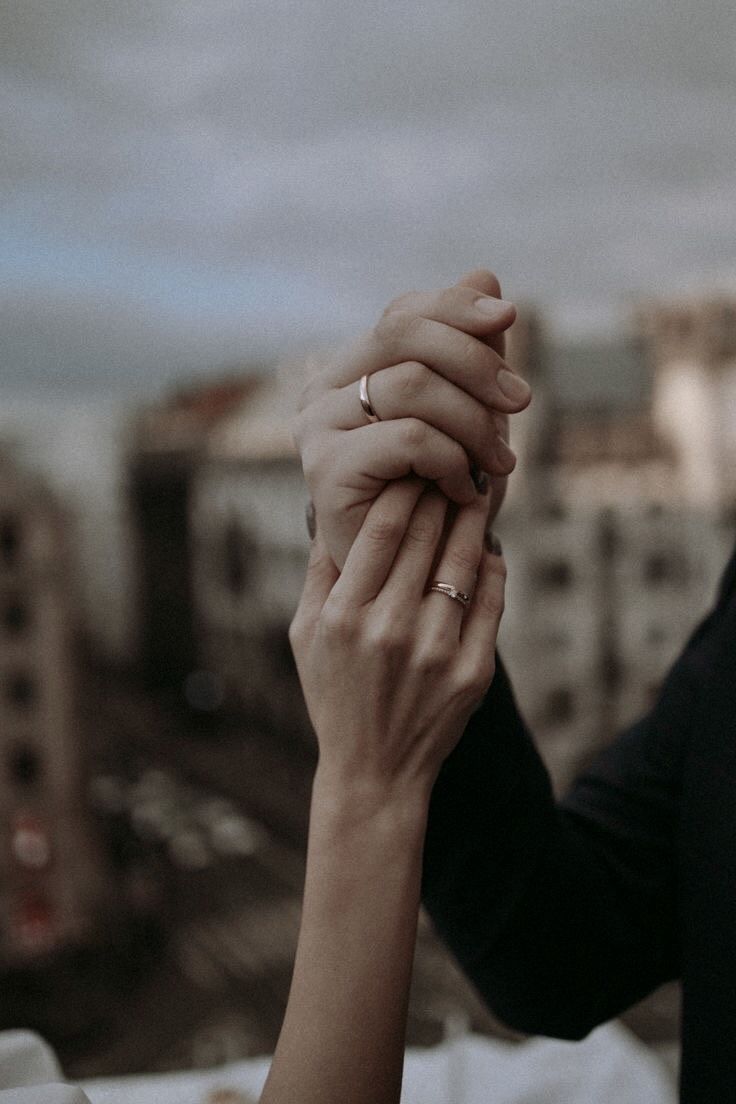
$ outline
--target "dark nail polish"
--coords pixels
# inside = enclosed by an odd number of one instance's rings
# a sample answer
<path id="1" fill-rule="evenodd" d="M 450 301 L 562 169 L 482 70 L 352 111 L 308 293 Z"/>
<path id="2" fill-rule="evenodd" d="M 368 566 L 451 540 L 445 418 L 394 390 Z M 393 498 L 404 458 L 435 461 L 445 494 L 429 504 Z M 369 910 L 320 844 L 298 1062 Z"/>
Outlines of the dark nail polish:
<path id="1" fill-rule="evenodd" d="M 485 535 L 485 544 L 488 552 L 499 557 L 503 554 L 500 540 L 495 535 L 491 530 L 488 530 Z"/>
<path id="2" fill-rule="evenodd" d="M 482 495 L 486 493 L 488 489 L 489 479 L 488 474 L 481 470 L 477 464 L 473 463 L 470 468 L 470 475 L 477 492 Z"/>
<path id="3" fill-rule="evenodd" d="M 316 514 L 313 502 L 310 500 L 306 506 L 305 513 L 306 525 L 310 540 L 314 540 L 316 533 L 316 529 L 317 525 L 316 520 Z"/>

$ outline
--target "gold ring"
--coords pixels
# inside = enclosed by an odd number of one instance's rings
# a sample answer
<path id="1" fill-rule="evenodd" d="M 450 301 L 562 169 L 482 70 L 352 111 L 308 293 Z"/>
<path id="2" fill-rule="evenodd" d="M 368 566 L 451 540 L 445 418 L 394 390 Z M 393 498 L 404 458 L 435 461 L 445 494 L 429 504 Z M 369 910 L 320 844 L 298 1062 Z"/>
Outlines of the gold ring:
<path id="1" fill-rule="evenodd" d="M 457 589 L 451 584 L 435 581 L 430 585 L 429 590 L 443 594 L 455 601 L 459 602 L 465 609 L 470 605 L 471 599 L 470 595 Z"/>
<path id="2" fill-rule="evenodd" d="M 368 388 L 368 377 L 365 373 L 360 379 L 359 388 L 359 397 L 361 406 L 370 423 L 374 423 L 381 420 L 375 411 L 369 397 Z"/>

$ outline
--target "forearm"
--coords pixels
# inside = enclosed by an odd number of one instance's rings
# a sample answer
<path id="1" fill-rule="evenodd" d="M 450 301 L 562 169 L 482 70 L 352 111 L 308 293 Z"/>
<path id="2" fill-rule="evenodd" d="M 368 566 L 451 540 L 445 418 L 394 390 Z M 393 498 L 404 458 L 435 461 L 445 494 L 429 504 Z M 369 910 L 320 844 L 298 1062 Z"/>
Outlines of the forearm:
<path id="1" fill-rule="evenodd" d="M 283 1027 L 261 1104 L 342 1104 L 348 1098 L 355 1104 L 397 1104 L 400 1097 L 407 1010 L 419 904 L 422 848 L 426 819 L 426 797 L 357 794 L 336 785 L 318 770 L 313 795 L 303 913 L 291 991 Z"/>
<path id="2" fill-rule="evenodd" d="M 679 668 L 650 717 L 617 741 L 578 783 L 560 807 L 555 805 L 547 776 L 513 701 L 501 664 L 484 706 L 443 768 L 432 798 L 424 857 L 424 899 L 439 931 L 491 1008 L 508 1024 L 526 1032 L 579 1037 L 676 972 L 673 837 L 677 816 L 679 762 L 694 690 L 686 669 Z"/>

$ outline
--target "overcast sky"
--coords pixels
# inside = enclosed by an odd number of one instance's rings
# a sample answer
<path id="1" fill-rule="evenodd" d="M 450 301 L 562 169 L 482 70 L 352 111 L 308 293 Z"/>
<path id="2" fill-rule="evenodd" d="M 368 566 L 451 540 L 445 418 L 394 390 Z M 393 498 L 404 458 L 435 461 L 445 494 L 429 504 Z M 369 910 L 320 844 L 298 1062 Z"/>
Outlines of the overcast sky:
<path id="1" fill-rule="evenodd" d="M 609 323 L 629 295 L 735 284 L 736 254 L 736 6 L 732 0 L 464 0 L 365 2 L 313 0 L 2 0 L 0 30 L 2 147 L 0 377 L 124 380 L 150 378 L 278 353 L 306 339 L 347 333 L 370 323 L 387 299 L 409 287 L 446 285 L 466 268 L 485 263 L 499 272 L 511 297 L 536 300 L 556 325 L 571 332 Z"/>

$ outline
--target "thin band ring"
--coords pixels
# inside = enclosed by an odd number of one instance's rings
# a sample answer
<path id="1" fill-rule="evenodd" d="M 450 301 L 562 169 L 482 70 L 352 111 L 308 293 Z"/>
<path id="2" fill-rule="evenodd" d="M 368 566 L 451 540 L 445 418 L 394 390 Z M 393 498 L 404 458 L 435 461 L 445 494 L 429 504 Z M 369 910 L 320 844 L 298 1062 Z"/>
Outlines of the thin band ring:
<path id="1" fill-rule="evenodd" d="M 365 373 L 360 379 L 359 388 L 359 397 L 361 406 L 369 422 L 374 423 L 381 420 L 375 411 L 369 397 L 368 388 L 368 377 Z"/>
<path id="2" fill-rule="evenodd" d="M 465 609 L 471 604 L 471 597 L 466 593 L 461 591 L 450 584 L 436 581 L 429 586 L 429 591 L 443 594 L 455 601 L 459 602 Z"/>

